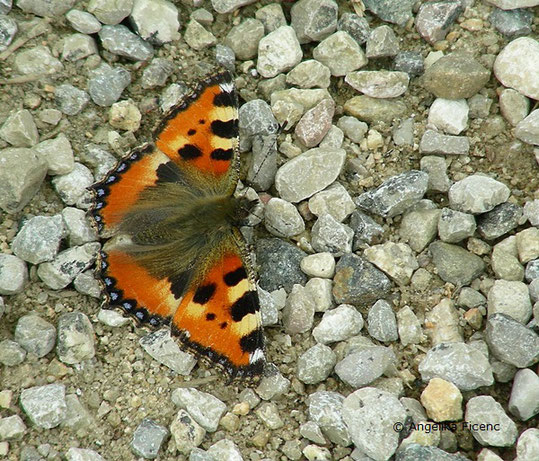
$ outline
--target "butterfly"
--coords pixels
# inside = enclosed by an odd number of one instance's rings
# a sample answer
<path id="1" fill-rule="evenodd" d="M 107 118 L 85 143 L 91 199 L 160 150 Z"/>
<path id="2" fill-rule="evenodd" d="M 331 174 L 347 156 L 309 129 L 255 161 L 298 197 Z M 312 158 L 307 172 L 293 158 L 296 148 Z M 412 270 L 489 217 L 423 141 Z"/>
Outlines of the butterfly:
<path id="1" fill-rule="evenodd" d="M 157 328 L 168 324 L 173 335 L 190 351 L 222 366 L 231 378 L 259 376 L 265 366 L 264 341 L 255 276 L 246 242 L 239 229 L 257 202 L 234 194 L 239 180 L 239 161 L 238 96 L 230 73 L 223 71 L 207 77 L 165 115 L 154 132 L 153 141 L 131 151 L 102 180 L 91 187 L 95 199 L 91 214 L 103 239 L 107 239 L 98 257 L 97 266 L 108 308 L 119 308 L 142 324 Z"/>

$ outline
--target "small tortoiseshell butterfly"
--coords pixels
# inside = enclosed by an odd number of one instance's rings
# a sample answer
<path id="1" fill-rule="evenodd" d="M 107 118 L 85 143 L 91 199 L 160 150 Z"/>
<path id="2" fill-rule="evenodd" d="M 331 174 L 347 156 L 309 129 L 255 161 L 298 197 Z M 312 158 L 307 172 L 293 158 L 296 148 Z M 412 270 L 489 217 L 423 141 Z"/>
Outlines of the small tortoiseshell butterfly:
<path id="1" fill-rule="evenodd" d="M 103 180 L 93 185 L 95 204 L 91 213 L 103 238 L 107 238 L 97 263 L 109 308 L 118 307 L 141 323 L 156 327 L 169 324 L 172 332 L 191 351 L 221 365 L 232 378 L 261 375 L 265 364 L 263 335 L 254 273 L 245 241 L 238 227 L 244 223 L 256 201 L 234 196 L 239 177 L 238 122 L 238 99 L 231 74 L 222 72 L 205 79 L 163 118 L 154 133 L 154 142 L 143 145 L 127 154 Z"/>

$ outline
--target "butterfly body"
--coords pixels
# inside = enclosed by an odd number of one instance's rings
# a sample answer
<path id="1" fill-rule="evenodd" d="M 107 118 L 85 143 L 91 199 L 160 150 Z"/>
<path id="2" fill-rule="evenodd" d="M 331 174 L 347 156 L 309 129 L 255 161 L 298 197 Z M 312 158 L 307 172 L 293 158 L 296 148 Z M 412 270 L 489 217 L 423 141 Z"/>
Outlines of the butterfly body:
<path id="1" fill-rule="evenodd" d="M 210 77 L 199 84 L 195 91 L 169 113 L 157 128 L 154 142 L 141 147 L 126 156 L 105 179 L 93 186 L 97 202 L 92 212 L 103 237 L 110 237 L 103 248 L 98 265 L 109 307 L 118 307 L 142 323 L 152 326 L 170 325 L 171 331 L 190 350 L 223 366 L 231 376 L 251 376 L 261 374 L 264 364 L 263 339 L 255 278 L 246 245 L 239 229 L 254 205 L 252 201 L 234 195 L 238 180 L 239 161 L 237 123 L 237 99 L 230 75 L 223 73 Z"/>

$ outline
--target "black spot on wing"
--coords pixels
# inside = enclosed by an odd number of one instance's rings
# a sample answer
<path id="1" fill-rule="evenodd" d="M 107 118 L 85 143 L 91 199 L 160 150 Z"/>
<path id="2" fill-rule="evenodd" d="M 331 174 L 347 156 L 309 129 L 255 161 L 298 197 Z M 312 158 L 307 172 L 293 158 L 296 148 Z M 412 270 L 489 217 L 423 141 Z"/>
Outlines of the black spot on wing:
<path id="1" fill-rule="evenodd" d="M 198 147 L 192 144 L 186 144 L 178 150 L 178 154 L 185 160 L 191 160 L 199 157 L 203 155 L 201 151 Z"/>
<path id="2" fill-rule="evenodd" d="M 250 353 L 263 348 L 263 337 L 262 328 L 257 328 L 247 335 L 243 336 L 240 340 L 240 346 L 242 351 Z"/>
<path id="3" fill-rule="evenodd" d="M 256 291 L 246 291 L 241 297 L 234 302 L 230 309 L 232 318 L 235 322 L 240 322 L 246 315 L 256 313 L 259 309 L 259 304 L 258 297 Z"/>
<path id="4" fill-rule="evenodd" d="M 235 286 L 240 282 L 248 277 L 244 267 L 240 267 L 234 271 L 228 272 L 223 278 L 226 285 L 230 287 Z"/>
<path id="5" fill-rule="evenodd" d="M 187 133 L 190 136 L 192 136 L 196 134 L 196 130 L 194 129 L 189 129 Z"/>
<path id="6" fill-rule="evenodd" d="M 168 279 L 171 285 L 170 289 L 173 295 L 176 299 L 180 299 L 184 294 L 188 283 L 190 279 L 190 273 L 186 271 L 173 276 L 169 276 Z"/>
<path id="7" fill-rule="evenodd" d="M 193 301 L 198 304 L 206 304 L 213 296 L 216 290 L 216 286 L 213 282 L 209 284 L 200 286 L 196 291 L 194 296 Z"/>
<path id="8" fill-rule="evenodd" d="M 158 178 L 158 182 L 162 183 L 167 182 L 179 182 L 181 179 L 181 174 L 178 169 L 176 165 L 171 161 L 163 164 L 160 164 L 156 171 L 157 176 Z"/>
<path id="9" fill-rule="evenodd" d="M 206 320 L 210 321 L 215 320 L 216 316 L 214 313 L 207 313 L 206 316 Z"/>
<path id="10" fill-rule="evenodd" d="M 227 322 L 221 322 L 223 323 L 219 324 L 219 326 L 221 329 L 225 329 L 228 325 Z"/>
<path id="11" fill-rule="evenodd" d="M 218 107 L 233 107 L 237 105 L 237 101 L 235 97 L 234 98 L 234 94 L 225 92 L 222 92 L 214 96 L 214 105 Z"/>
<path id="12" fill-rule="evenodd" d="M 214 135 L 224 138 L 230 139 L 238 136 L 238 119 L 230 119 L 232 120 L 225 121 L 219 120 L 215 120 L 211 122 L 211 130 Z"/>
<path id="13" fill-rule="evenodd" d="M 234 150 L 232 149 L 224 149 L 219 148 L 215 149 L 211 152 L 210 157 L 214 160 L 218 160 L 227 161 L 231 160 L 234 154 Z"/>

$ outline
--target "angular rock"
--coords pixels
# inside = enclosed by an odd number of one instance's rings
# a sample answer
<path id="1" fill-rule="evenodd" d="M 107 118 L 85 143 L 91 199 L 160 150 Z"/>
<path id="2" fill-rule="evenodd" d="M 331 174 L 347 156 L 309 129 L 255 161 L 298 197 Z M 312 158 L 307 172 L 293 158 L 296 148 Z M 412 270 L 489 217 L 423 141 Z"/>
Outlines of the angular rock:
<path id="1" fill-rule="evenodd" d="M 480 444 L 484 445 L 502 447 L 507 446 L 511 446 L 515 443 L 518 433 L 516 425 L 507 415 L 500 404 L 491 396 L 482 395 L 482 396 L 473 397 L 467 402 L 465 419 L 472 426 L 470 429 L 473 436 Z M 491 424 L 486 429 L 482 429 L 481 426 L 486 420 Z M 477 425 L 480 428 L 476 429 Z"/>
<path id="2" fill-rule="evenodd" d="M 168 436 L 169 432 L 166 428 L 159 425 L 152 420 L 145 417 L 135 430 L 131 443 L 131 448 L 134 454 L 142 457 L 146 459 L 153 459 L 157 458 L 159 450 L 166 437 Z"/>
<path id="3" fill-rule="evenodd" d="M 327 391 L 319 391 L 313 393 L 308 396 L 308 415 L 310 420 L 318 424 L 324 435 L 332 442 L 341 446 L 348 446 L 351 442 L 350 435 L 346 424 L 344 423 L 342 415 L 342 404 L 344 400 L 343 396 L 335 392 Z"/>
<path id="4" fill-rule="evenodd" d="M 226 411 L 226 406 L 222 401 L 210 394 L 199 391 L 193 388 L 177 388 L 172 392 L 171 399 L 175 405 L 187 411 L 193 418 L 200 425 L 206 430 L 214 433 L 217 429 L 219 421 Z"/>
<path id="5" fill-rule="evenodd" d="M 268 78 L 274 77 L 279 73 L 288 71 L 297 65 L 302 60 L 303 53 L 293 28 L 289 26 L 281 26 L 261 39 L 258 45 L 258 55 L 257 70 L 263 77 Z"/>
<path id="6" fill-rule="evenodd" d="M 459 246 L 453 245 L 438 241 L 429 244 L 429 250 L 432 256 L 434 264 L 441 279 L 459 286 L 463 285 L 467 285 L 481 274 L 485 269 L 485 265 L 482 259 L 478 256 L 467 251 Z"/>
<path id="7" fill-rule="evenodd" d="M 487 212 L 491 210 L 496 206 L 507 201 L 510 195 L 510 190 L 506 185 L 489 177 L 478 174 L 474 174 L 454 183 L 449 190 L 449 201 L 451 208 L 464 212 L 475 214 L 479 214 Z"/>
<path id="8" fill-rule="evenodd" d="M 396 318 L 391 305 L 386 301 L 380 298 L 369 310 L 367 320 L 367 328 L 370 336 L 382 342 L 390 342 L 398 340 L 398 334 Z"/>
<path id="9" fill-rule="evenodd" d="M 470 145 L 468 138 L 464 136 L 460 136 L 444 135 L 433 130 L 426 130 L 420 142 L 419 150 L 421 154 L 432 154 L 455 155 L 467 155 L 469 151 Z"/>
<path id="10" fill-rule="evenodd" d="M 451 26 L 462 12 L 464 7 L 458 2 L 444 1 L 433 1 L 421 5 L 415 19 L 416 28 L 421 36 L 427 41 L 432 44 L 444 39 L 448 32 Z"/>
<path id="11" fill-rule="evenodd" d="M 31 147 L 35 145 L 39 142 L 39 134 L 32 115 L 28 110 L 24 109 L 12 113 L 5 121 L 0 129 L 0 137 L 15 147 Z"/>
<path id="12" fill-rule="evenodd" d="M 331 349 L 331 348 L 322 344 L 316 344 L 305 352 L 299 357 L 297 366 L 298 370 L 298 379 L 306 384 L 316 384 L 324 380 L 329 376 L 333 369 L 337 360 L 336 355 Z"/>
<path id="13" fill-rule="evenodd" d="M 102 46 L 108 51 L 114 54 L 136 61 L 147 61 L 153 56 L 154 52 L 153 47 L 131 31 L 125 26 L 117 24 L 115 25 L 106 25 L 102 27 L 98 34 L 100 38 Z"/>
<path id="14" fill-rule="evenodd" d="M 366 47 L 366 54 L 367 58 L 377 58 L 392 57 L 398 54 L 400 50 L 398 39 L 392 29 L 385 24 L 374 29 L 367 40 Z"/>
<path id="15" fill-rule="evenodd" d="M 345 81 L 356 90 L 361 92 L 371 97 L 378 98 L 394 98 L 400 96 L 407 90 L 409 82 L 409 78 L 408 74 L 404 72 L 384 71 L 360 71 L 356 72 L 350 72 L 346 74 Z"/>
<path id="16" fill-rule="evenodd" d="M 395 355 L 391 348 L 380 346 L 374 346 L 352 353 L 336 364 L 335 368 L 335 372 L 343 382 L 354 388 L 359 388 L 368 385 L 381 376 L 389 369 L 395 366 L 396 360 Z"/>
<path id="17" fill-rule="evenodd" d="M 321 42 L 313 51 L 313 58 L 320 62 L 329 68 L 332 76 L 343 76 L 364 66 L 367 64 L 367 58 L 357 42 L 345 31 L 337 31 Z"/>
<path id="18" fill-rule="evenodd" d="M 293 5 L 290 12 L 291 20 L 291 25 L 296 31 L 300 43 L 307 43 L 311 41 L 319 41 L 327 37 L 337 29 L 337 23 L 338 7 L 336 2 L 332 0 L 299 0 Z"/>
<path id="19" fill-rule="evenodd" d="M 60 316 L 58 323 L 58 335 L 56 351 L 59 359 L 66 364 L 76 364 L 94 357 L 95 353 L 95 338 L 93 328 L 87 316 L 81 312 L 73 311 Z"/>
<path id="20" fill-rule="evenodd" d="M 20 396 L 20 401 L 21 407 L 33 424 L 40 428 L 49 429 L 56 427 L 65 419 L 67 410 L 65 399 L 65 386 L 62 384 L 51 384 L 47 385 L 23 389 Z"/>
<path id="21" fill-rule="evenodd" d="M 51 324 L 37 315 L 33 314 L 29 314 L 20 317 L 16 325 L 14 337 L 15 341 L 29 353 L 33 353 L 39 358 L 43 357 L 49 353 L 54 347 L 56 338 L 56 328 Z"/>
<path id="22" fill-rule="evenodd" d="M 28 279 L 28 271 L 25 262 L 21 259 L 12 255 L 0 253 L 0 295 L 13 295 L 22 292 Z"/>
<path id="23" fill-rule="evenodd" d="M 522 421 L 526 421 L 533 417 L 539 413 L 539 378 L 536 373 L 529 369 L 521 369 L 516 374 L 514 379 L 508 406 L 510 412 Z"/>
<path id="24" fill-rule="evenodd" d="M 133 6 L 130 16 L 130 19 L 134 25 L 137 32 L 141 38 L 157 45 L 161 45 L 172 41 L 180 37 L 178 32 L 180 25 L 178 14 L 178 9 L 173 3 L 166 0 L 135 0 Z"/>

